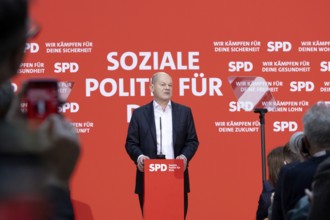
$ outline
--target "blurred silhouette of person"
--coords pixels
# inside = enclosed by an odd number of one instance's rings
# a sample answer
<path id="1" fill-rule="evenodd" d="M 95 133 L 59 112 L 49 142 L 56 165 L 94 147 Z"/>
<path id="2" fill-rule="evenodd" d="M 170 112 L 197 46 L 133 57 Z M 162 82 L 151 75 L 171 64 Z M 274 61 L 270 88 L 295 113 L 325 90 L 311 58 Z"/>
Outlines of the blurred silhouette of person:
<path id="1" fill-rule="evenodd" d="M 4 118 L 8 106 L 11 102 L 7 95 L 12 90 L 11 83 L 10 86 L 1 86 L 0 93 L 0 112 L 4 113 L 0 120 L 0 179 L 2 179 L 0 186 L 0 219 L 5 220 L 14 220 L 16 217 L 21 220 L 29 220 L 30 218 L 35 220 L 58 219 L 74 219 L 74 214 L 70 196 L 69 185 L 69 181 L 79 155 L 79 145 L 78 140 L 75 135 L 69 122 L 64 122 L 60 116 L 52 115 L 38 128 L 34 134 L 27 132 Z"/>
<path id="2" fill-rule="evenodd" d="M 1 111 L 0 132 L 0 175 L 2 180 L 0 186 L 0 220 L 47 220 L 50 218 L 53 220 L 68 220 L 75 219 L 70 196 L 69 182 L 76 165 L 80 152 L 80 146 L 78 138 L 70 123 L 59 115 L 50 115 L 37 129 L 33 130 L 29 129 L 27 121 L 20 109 L 20 97 L 12 99 L 11 108 L 5 108 L 5 101 L 8 97 L 0 97 Z M 0 7 L 0 84 L 4 83 L 16 74 L 24 55 L 24 51 L 26 40 L 36 34 L 36 28 L 31 26 L 31 21 L 28 15 L 28 0 L 0 0 Z M 42 213 L 40 210 L 51 210 L 44 214 L 36 215 L 35 209 Z M 48 202 L 39 202 L 48 198 Z M 12 207 L 21 207 L 20 211 Z"/>
<path id="3" fill-rule="evenodd" d="M 50 201 L 47 188 L 47 169 L 42 158 L 38 153 L 31 151 L 26 151 L 23 147 L 27 137 L 15 127 L 6 121 L 6 117 L 14 97 L 14 92 L 10 81 L 6 81 L 0 85 L 0 141 L 1 139 L 0 149 L 0 219 L 7 220 L 11 220 L 20 219 L 25 220 L 32 219 L 39 220 L 52 219 L 51 213 L 52 213 Z"/>

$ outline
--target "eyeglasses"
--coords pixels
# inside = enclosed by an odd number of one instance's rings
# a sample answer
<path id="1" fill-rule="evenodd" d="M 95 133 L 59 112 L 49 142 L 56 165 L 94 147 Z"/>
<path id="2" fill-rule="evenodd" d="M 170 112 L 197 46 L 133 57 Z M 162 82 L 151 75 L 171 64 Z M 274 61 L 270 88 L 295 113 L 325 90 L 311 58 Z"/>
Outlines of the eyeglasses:
<path id="1" fill-rule="evenodd" d="M 27 23 L 26 39 L 29 39 L 33 38 L 37 36 L 41 29 L 40 25 L 38 23 L 31 19 L 29 19 Z"/>

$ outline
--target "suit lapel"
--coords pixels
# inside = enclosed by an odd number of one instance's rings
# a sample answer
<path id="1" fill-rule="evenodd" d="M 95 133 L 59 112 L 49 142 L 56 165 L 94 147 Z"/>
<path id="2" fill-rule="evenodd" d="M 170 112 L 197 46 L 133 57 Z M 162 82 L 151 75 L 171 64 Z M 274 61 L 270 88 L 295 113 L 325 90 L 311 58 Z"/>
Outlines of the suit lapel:
<path id="1" fill-rule="evenodd" d="M 144 111 L 145 115 L 145 118 L 146 116 L 147 120 L 151 133 L 155 146 L 156 145 L 157 147 L 156 132 L 155 122 L 154 115 L 153 102 L 152 102 L 148 105 L 147 105 L 145 113 Z"/>
<path id="2" fill-rule="evenodd" d="M 173 134 L 173 146 L 176 146 L 176 144 L 177 128 L 179 124 L 179 120 L 181 112 L 179 107 L 176 103 L 172 102 L 172 118 Z"/>

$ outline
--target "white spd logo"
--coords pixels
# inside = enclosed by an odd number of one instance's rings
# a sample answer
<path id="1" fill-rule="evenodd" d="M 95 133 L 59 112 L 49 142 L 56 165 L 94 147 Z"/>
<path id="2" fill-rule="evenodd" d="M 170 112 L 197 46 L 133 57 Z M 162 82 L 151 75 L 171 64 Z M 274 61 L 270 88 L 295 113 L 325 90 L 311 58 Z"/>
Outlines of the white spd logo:
<path id="1" fill-rule="evenodd" d="M 179 170 L 182 168 L 176 164 L 150 164 L 149 167 L 149 171 L 152 172 L 166 172 L 166 171 L 170 172 L 174 172 L 175 170 Z"/>
<path id="2" fill-rule="evenodd" d="M 165 164 L 150 164 L 149 167 L 149 171 L 152 172 L 156 172 L 158 171 L 163 172 L 167 171 L 167 165 Z"/>

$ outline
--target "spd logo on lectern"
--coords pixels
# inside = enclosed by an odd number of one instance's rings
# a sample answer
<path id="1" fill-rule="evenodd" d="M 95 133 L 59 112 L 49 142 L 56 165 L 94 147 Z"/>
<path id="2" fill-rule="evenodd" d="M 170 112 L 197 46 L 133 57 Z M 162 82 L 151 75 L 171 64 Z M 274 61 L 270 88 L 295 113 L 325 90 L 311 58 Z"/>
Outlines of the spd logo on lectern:
<path id="1" fill-rule="evenodd" d="M 152 172 L 156 172 L 158 171 L 163 172 L 167 171 L 167 165 L 165 164 L 150 164 L 149 167 L 149 171 Z"/>

